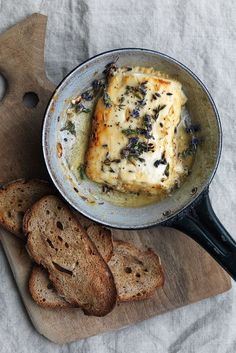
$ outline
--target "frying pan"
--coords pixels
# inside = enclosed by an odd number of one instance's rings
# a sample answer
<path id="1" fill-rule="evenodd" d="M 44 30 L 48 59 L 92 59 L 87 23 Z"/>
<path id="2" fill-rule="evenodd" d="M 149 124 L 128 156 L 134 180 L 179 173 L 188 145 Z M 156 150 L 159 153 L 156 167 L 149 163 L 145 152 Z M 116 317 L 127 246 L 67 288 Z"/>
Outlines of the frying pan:
<path id="1" fill-rule="evenodd" d="M 88 60 L 77 67 L 60 83 L 50 101 L 45 114 L 42 135 L 42 142 L 45 161 L 50 175 L 56 187 L 71 206 L 89 218 L 110 227 L 130 229 L 139 229 L 156 225 L 167 225 L 183 231 L 197 242 L 236 280 L 236 244 L 214 213 L 209 197 L 208 189 L 217 168 L 221 152 L 222 140 L 222 133 L 219 115 L 210 93 L 197 76 L 188 68 L 176 60 L 164 54 L 151 50 L 131 48 L 114 50 L 102 53 Z M 75 180 L 57 155 L 57 144 L 60 118 L 69 98 L 88 88 L 94 80 L 101 78 L 105 65 L 114 61 L 120 66 L 140 66 L 153 67 L 180 81 L 188 99 L 186 107 L 193 123 L 201 125 L 201 133 L 202 143 L 198 146 L 191 174 L 187 178 L 183 185 L 170 196 L 157 203 L 143 207 L 134 208 L 128 207 L 119 207 L 104 200 L 98 190 L 98 185 L 86 179 L 80 182 Z M 84 202 L 95 196 L 95 202 Z"/>

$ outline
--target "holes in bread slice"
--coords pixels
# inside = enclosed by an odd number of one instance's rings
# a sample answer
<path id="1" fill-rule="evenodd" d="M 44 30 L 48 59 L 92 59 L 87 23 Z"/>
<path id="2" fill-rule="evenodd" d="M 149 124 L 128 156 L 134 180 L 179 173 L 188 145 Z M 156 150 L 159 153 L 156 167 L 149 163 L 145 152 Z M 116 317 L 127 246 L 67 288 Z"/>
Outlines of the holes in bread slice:
<path id="1" fill-rule="evenodd" d="M 61 230 L 63 230 L 64 229 L 63 224 L 59 221 L 57 221 L 56 224 L 57 228 Z"/>
<path id="2" fill-rule="evenodd" d="M 60 265 L 53 261 L 52 262 L 53 266 L 54 264 L 55 269 L 63 273 L 66 273 L 70 275 L 71 276 L 73 275 L 73 271 L 71 271 L 67 269 L 66 269 Z"/>
<path id="3" fill-rule="evenodd" d="M 124 270 L 127 274 L 132 273 L 132 271 L 131 267 L 125 267 Z"/>
<path id="4" fill-rule="evenodd" d="M 46 239 L 46 240 L 50 247 L 54 249 L 54 245 L 53 244 L 49 238 Z"/>

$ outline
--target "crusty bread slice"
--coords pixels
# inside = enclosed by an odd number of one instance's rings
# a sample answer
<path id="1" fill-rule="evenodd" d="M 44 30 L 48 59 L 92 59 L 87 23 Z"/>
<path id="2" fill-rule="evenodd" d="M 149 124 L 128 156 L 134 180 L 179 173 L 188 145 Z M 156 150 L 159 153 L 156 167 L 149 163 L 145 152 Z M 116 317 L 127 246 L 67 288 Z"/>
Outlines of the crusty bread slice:
<path id="1" fill-rule="evenodd" d="M 22 222 L 24 214 L 28 208 L 32 206 L 35 202 L 44 196 L 53 193 L 53 189 L 48 182 L 42 180 L 32 179 L 33 180 L 18 179 L 3 186 L 0 190 L 0 223 L 3 227 L 19 237 L 24 238 L 24 235 L 22 231 Z"/>
<path id="2" fill-rule="evenodd" d="M 67 302 L 61 297 L 57 293 L 52 283 L 49 279 L 48 273 L 42 266 L 34 265 L 30 276 L 29 283 L 29 290 L 34 301 L 38 304 L 43 307 L 54 308 L 60 308 L 71 307 L 72 305 Z M 76 218 L 78 218 L 80 222 L 83 226 L 87 228 L 87 233 L 92 241 L 93 241 L 99 252 L 105 261 L 108 262 L 112 256 L 113 248 L 112 238 L 111 231 L 89 220 L 84 221 L 84 217 L 80 215 Z"/>
<path id="3" fill-rule="evenodd" d="M 66 301 L 75 306 L 81 307 L 84 312 L 89 315 L 103 316 L 109 313 L 115 305 L 117 296 L 116 289 L 112 273 L 95 246 L 88 236 L 85 231 L 76 218 L 66 205 L 57 197 L 52 195 L 44 197 L 33 205 L 25 214 L 23 222 L 23 228 L 27 238 L 27 250 L 36 263 L 41 264 L 49 271 L 49 277 L 57 291 Z"/>
<path id="4" fill-rule="evenodd" d="M 131 301 L 147 299 L 152 296 L 157 288 L 163 286 L 164 282 L 164 276 L 159 256 L 155 254 L 153 250 L 149 249 L 146 251 L 141 251 L 131 243 L 116 240 L 114 243 L 113 255 L 108 264 L 113 274 L 117 290 L 118 297 L 118 301 L 122 302 L 125 301 Z"/>
<path id="5" fill-rule="evenodd" d="M 95 245 L 98 251 L 101 255 L 103 258 L 105 262 L 107 262 L 111 259 L 113 252 L 113 246 L 112 235 L 110 230 L 101 226 L 97 224 L 93 224 L 88 227 L 86 231 L 88 235 L 92 241 Z"/>
<path id="6" fill-rule="evenodd" d="M 114 254 L 109 262 L 109 265 L 113 273 L 118 294 L 118 302 L 127 301 L 142 300 L 150 298 L 155 292 L 156 288 L 163 286 L 164 282 L 164 276 L 159 257 L 150 249 L 146 251 L 141 251 L 132 244 L 121 241 L 114 241 Z M 55 291 L 53 293 L 45 286 L 50 282 L 46 271 L 42 272 L 39 268 L 34 268 L 31 275 L 30 286 L 30 291 L 34 300 L 43 307 L 60 308 L 63 300 Z M 64 301 L 63 303 L 63 307 L 69 307 L 70 304 Z"/>
<path id="7" fill-rule="evenodd" d="M 39 305 L 46 308 L 67 308 L 74 306 L 63 299 L 65 298 L 60 297 L 54 287 L 52 283 L 49 279 L 48 272 L 41 266 L 35 264 L 32 270 L 29 281 L 29 290 L 34 301 Z"/>

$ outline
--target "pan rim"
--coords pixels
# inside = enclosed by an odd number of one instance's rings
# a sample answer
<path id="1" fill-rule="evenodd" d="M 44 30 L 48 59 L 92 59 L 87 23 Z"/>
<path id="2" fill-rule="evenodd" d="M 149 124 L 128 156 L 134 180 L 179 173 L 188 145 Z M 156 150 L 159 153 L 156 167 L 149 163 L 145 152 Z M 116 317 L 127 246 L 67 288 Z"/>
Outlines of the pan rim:
<path id="1" fill-rule="evenodd" d="M 111 228 L 130 229 L 144 229 L 152 226 L 165 224 L 171 222 L 176 217 L 181 214 L 197 201 L 208 187 L 213 179 L 219 164 L 222 150 L 222 128 L 219 114 L 215 103 L 207 87 L 195 73 L 184 64 L 170 56 L 161 52 L 149 49 L 134 47 L 128 47 L 126 48 L 119 48 L 106 51 L 97 54 L 78 65 L 65 76 L 57 86 L 50 99 L 46 108 L 43 120 L 42 131 L 42 143 L 44 160 L 49 174 L 54 184 L 62 196 L 73 208 L 81 213 L 86 217 Z M 169 216 L 166 216 L 164 220 L 154 222 L 146 224 L 126 226 L 122 226 L 117 224 L 106 222 L 88 214 L 87 212 L 82 209 L 78 208 L 61 188 L 54 175 L 51 170 L 47 151 L 46 134 L 47 123 L 51 106 L 53 102 L 53 97 L 58 95 L 60 91 L 74 74 L 74 72 L 83 67 L 95 59 L 112 53 L 119 53 L 124 51 L 131 52 L 139 52 L 155 54 L 179 66 L 191 76 L 201 87 L 205 93 L 211 105 L 216 119 L 218 130 L 218 136 L 217 155 L 214 166 L 205 183 L 205 184 L 199 195 L 192 196 L 190 200 L 179 210 L 178 210 Z"/>

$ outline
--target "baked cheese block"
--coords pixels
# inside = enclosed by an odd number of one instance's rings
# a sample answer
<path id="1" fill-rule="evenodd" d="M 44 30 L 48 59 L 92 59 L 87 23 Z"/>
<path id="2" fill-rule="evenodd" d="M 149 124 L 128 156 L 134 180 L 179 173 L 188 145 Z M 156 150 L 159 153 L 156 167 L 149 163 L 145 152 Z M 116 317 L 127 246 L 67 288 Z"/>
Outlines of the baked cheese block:
<path id="1" fill-rule="evenodd" d="M 98 101 L 94 112 L 91 136 L 86 156 L 86 174 L 91 180 L 108 186 L 115 190 L 123 192 L 129 192 L 154 194 L 171 190 L 185 172 L 182 162 L 178 155 L 177 127 L 181 119 L 181 110 L 186 101 L 180 82 L 165 77 L 153 69 L 140 67 L 127 68 L 123 67 L 116 70 L 108 79 L 106 91 Z"/>

